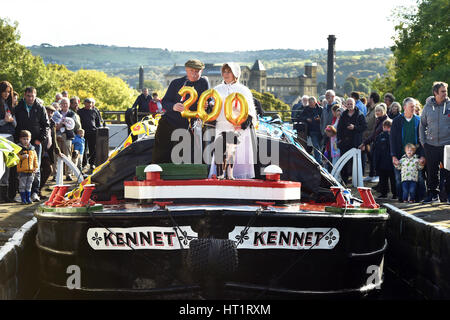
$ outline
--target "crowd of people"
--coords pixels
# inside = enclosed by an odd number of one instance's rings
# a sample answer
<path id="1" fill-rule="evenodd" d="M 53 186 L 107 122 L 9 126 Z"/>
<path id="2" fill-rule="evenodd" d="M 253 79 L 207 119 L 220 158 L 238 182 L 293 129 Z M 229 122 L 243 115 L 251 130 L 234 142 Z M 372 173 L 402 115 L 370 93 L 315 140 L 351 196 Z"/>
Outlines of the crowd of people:
<path id="1" fill-rule="evenodd" d="M 0 181 L 1 190 L 6 196 L 6 201 L 14 201 L 18 191 L 20 196 L 16 200 L 25 204 L 42 200 L 46 198 L 42 195 L 42 191 L 51 175 L 56 182 L 56 155 L 64 155 L 74 163 L 79 170 L 78 174 L 88 175 L 95 168 L 96 158 L 96 134 L 103 121 L 100 112 L 95 106 L 95 100 L 89 97 L 84 100 L 84 108 L 79 108 L 80 100 L 76 95 L 70 98 L 67 91 L 56 94 L 55 99 L 51 104 L 45 104 L 37 95 L 37 90 L 31 86 L 26 88 L 21 99 L 19 93 L 15 92 L 12 85 L 7 81 L 1 81 L 0 86 L 0 133 L 9 135 L 10 139 L 23 149 L 17 154 L 20 160 L 16 166 L 7 168 Z M 63 169 L 66 181 L 72 181 L 76 178 L 71 170 L 66 164 Z"/>
<path id="2" fill-rule="evenodd" d="M 450 203 L 450 172 L 444 168 L 444 147 L 450 144 L 450 100 L 448 96 L 448 84 L 444 82 L 435 82 L 432 87 L 432 95 L 426 99 L 424 108 L 417 99 L 410 97 L 404 99 L 402 103 L 396 102 L 393 93 L 385 93 L 382 103 L 380 95 L 376 92 L 372 92 L 367 99 L 354 91 L 345 99 L 337 97 L 333 90 L 327 90 L 320 105 L 315 97 L 303 96 L 300 102 L 292 106 L 291 117 L 295 129 L 300 124 L 306 124 L 306 134 L 312 146 L 312 153 L 316 161 L 330 171 L 341 156 L 353 148 L 362 150 L 362 160 L 363 172 L 367 169 L 368 175 L 363 181 L 378 183 L 375 189 L 380 193 L 378 198 L 387 198 L 390 190 L 393 199 L 403 202 L 415 202 L 430 203 L 440 201 Z M 344 184 L 348 184 L 353 162 L 348 161 L 340 172 Z"/>
<path id="3" fill-rule="evenodd" d="M 437 202 L 441 192 L 441 201 L 450 202 L 450 173 L 443 167 L 444 147 L 450 144 L 450 100 L 448 96 L 448 85 L 443 82 L 435 82 L 432 87 L 432 95 L 427 99 L 423 108 L 417 99 L 409 97 L 398 103 L 390 92 L 385 95 L 382 103 L 378 92 L 371 92 L 367 99 L 354 91 L 347 99 L 338 98 L 333 90 L 327 90 L 320 105 L 315 97 L 303 96 L 300 102 L 292 107 L 292 120 L 294 124 L 305 123 L 312 147 L 312 153 L 316 161 L 330 171 L 342 155 L 354 148 L 360 148 L 363 156 L 363 173 L 367 167 L 368 175 L 364 181 L 378 182 L 379 198 L 386 198 L 390 190 L 393 199 L 403 202 Z M 23 148 L 19 155 L 20 161 L 17 167 L 9 168 L 0 181 L 0 187 L 9 186 L 8 195 L 19 193 L 22 204 L 43 199 L 41 192 L 51 175 L 56 181 L 55 155 L 64 155 L 75 163 L 79 171 L 88 173 L 95 168 L 97 131 L 103 121 L 94 99 L 86 98 L 83 102 L 85 108 L 79 108 L 80 99 L 75 96 L 69 99 L 67 90 L 57 94 L 53 103 L 46 105 L 39 99 L 35 88 L 27 87 L 21 100 L 9 82 L 3 80 L 0 84 L 0 133 L 7 133 Z M 139 113 L 153 114 L 162 113 L 155 135 L 155 144 L 152 156 L 152 163 L 172 163 L 172 150 L 178 141 L 172 141 L 172 134 L 177 128 L 191 129 L 192 121 L 182 117 L 181 113 L 185 110 L 179 91 L 182 86 L 191 86 L 195 88 L 199 96 L 210 88 L 208 78 L 201 76 L 204 65 L 200 60 L 190 60 L 185 64 L 186 76 L 171 81 L 163 99 L 159 100 L 157 94 L 150 95 L 145 87 L 132 106 Z M 225 103 L 226 97 L 238 93 L 246 100 L 248 107 L 248 117 L 243 123 L 232 124 L 223 106 L 215 121 L 216 138 L 223 137 L 230 132 L 239 136 L 232 165 L 231 178 L 243 179 L 255 177 L 252 140 L 258 114 L 263 113 L 261 106 L 246 86 L 239 82 L 241 71 L 238 64 L 230 62 L 223 64 L 221 70 L 223 82 L 214 88 Z M 344 185 L 349 182 L 352 165 L 349 160 L 340 172 Z M 67 181 L 72 181 L 71 169 L 65 165 L 63 171 Z M 233 104 L 233 116 L 240 114 L 240 106 Z M 211 166 L 210 175 L 217 174 L 217 166 Z M 190 107 L 192 111 L 197 110 L 197 100 Z M 219 156 L 214 154 L 216 165 L 220 165 Z"/>

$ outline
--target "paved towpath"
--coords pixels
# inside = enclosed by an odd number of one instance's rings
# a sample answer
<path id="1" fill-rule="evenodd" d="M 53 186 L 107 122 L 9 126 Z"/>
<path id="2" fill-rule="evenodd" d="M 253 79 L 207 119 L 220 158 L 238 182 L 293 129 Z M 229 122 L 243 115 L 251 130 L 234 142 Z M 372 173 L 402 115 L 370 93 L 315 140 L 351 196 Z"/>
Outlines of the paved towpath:
<path id="1" fill-rule="evenodd" d="M 12 237 L 14 233 L 20 229 L 20 227 L 33 218 L 33 212 L 39 205 L 39 204 L 47 200 L 44 200 L 40 202 L 34 202 L 31 204 L 26 205 L 19 203 L 15 202 L 11 203 L 0 203 L 0 248 Z M 50 196 L 51 192 L 44 187 L 42 194 L 48 197 Z M 64 182 L 74 186 L 79 184 L 75 182 Z M 50 189 L 55 183 L 53 182 L 49 185 Z"/>
<path id="2" fill-rule="evenodd" d="M 437 202 L 432 204 L 412 203 L 400 203 L 396 200 L 389 199 L 391 197 L 390 193 L 388 199 L 376 199 L 379 194 L 376 190 L 371 190 L 376 202 L 380 204 L 387 203 L 392 205 L 414 216 L 432 224 L 437 225 L 450 229 L 450 204 Z M 353 196 L 360 198 L 359 193 L 356 188 L 351 188 Z M 376 184 L 369 183 L 364 186 L 373 188 Z"/>

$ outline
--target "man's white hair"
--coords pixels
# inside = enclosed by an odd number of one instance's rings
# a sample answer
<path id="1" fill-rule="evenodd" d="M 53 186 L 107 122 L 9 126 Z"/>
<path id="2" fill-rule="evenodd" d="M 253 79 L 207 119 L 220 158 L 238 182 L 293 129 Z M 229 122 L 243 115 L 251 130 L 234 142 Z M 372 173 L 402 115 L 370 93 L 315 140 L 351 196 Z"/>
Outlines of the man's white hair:
<path id="1" fill-rule="evenodd" d="M 327 94 L 331 94 L 333 97 L 336 96 L 335 91 L 331 89 L 330 89 L 326 91 L 325 94 L 326 95 Z"/>
<path id="2" fill-rule="evenodd" d="M 350 101 L 350 103 L 351 101 L 354 106 L 356 103 L 354 98 L 348 97 L 350 98 L 347 98 L 346 102 Z"/>
<path id="3" fill-rule="evenodd" d="M 62 101 L 66 101 L 68 105 L 70 105 L 70 101 L 69 98 L 65 97 L 63 97 L 60 101 L 59 103 L 61 104 Z"/>

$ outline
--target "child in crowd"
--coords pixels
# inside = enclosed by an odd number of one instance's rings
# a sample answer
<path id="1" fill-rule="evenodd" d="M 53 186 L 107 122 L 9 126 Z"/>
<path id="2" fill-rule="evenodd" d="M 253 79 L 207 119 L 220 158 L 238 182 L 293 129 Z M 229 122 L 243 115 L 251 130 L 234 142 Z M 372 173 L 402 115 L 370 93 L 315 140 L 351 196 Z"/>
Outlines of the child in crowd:
<path id="1" fill-rule="evenodd" d="M 161 101 L 158 97 L 158 95 L 155 91 L 152 95 L 152 99 L 149 103 L 149 110 L 153 117 L 158 113 L 161 113 L 165 111 L 162 106 Z"/>
<path id="2" fill-rule="evenodd" d="M 383 130 L 375 139 L 373 151 L 373 164 L 377 174 L 379 177 L 379 188 L 380 196 L 377 198 L 386 198 L 389 191 L 389 181 L 390 185 L 392 194 L 394 200 L 397 196 L 394 167 L 392 161 L 390 149 L 390 131 L 392 124 L 392 120 L 386 119 L 382 125 Z"/>
<path id="3" fill-rule="evenodd" d="M 333 114 L 331 125 L 337 128 L 338 123 L 341 115 L 344 110 L 343 109 L 340 104 L 334 104 L 332 108 L 332 116 Z"/>
<path id="4" fill-rule="evenodd" d="M 85 131 L 81 128 L 77 130 L 77 133 L 74 138 L 72 142 L 73 146 L 73 151 L 74 149 L 72 156 L 73 163 L 79 168 L 80 172 L 82 171 L 82 162 L 83 156 L 85 149 L 85 140 L 84 135 Z"/>
<path id="5" fill-rule="evenodd" d="M 328 125 L 325 129 L 326 139 L 326 145 L 324 154 L 325 156 L 332 164 L 334 166 L 338 160 L 340 156 L 340 151 L 337 146 L 337 131 L 336 127 L 332 125 Z M 332 168 L 331 168 L 328 163 L 327 167 L 330 172 Z"/>
<path id="6" fill-rule="evenodd" d="M 401 175 L 403 198 L 403 202 L 408 202 L 408 195 L 409 197 L 409 203 L 413 203 L 416 195 L 419 171 L 423 169 L 423 165 L 421 165 L 419 161 L 419 157 L 415 154 L 417 147 L 413 144 L 407 144 L 405 147 L 405 153 L 400 160 L 396 168 L 401 171 Z"/>
<path id="7" fill-rule="evenodd" d="M 30 144 L 31 138 L 31 132 L 27 130 L 22 130 L 19 135 L 19 144 L 22 148 L 18 155 L 21 160 L 17 166 L 18 177 L 19 183 L 19 191 L 21 198 L 23 204 L 28 204 L 32 203 L 31 198 L 31 189 L 35 174 L 38 168 L 38 163 L 37 154 L 34 147 Z"/>

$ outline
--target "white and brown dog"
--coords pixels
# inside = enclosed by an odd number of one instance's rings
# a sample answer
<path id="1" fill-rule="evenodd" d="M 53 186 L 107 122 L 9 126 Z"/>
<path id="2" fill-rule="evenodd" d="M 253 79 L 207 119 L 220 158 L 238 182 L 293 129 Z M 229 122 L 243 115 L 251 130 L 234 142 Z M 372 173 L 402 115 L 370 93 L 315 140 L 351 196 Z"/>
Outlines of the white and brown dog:
<path id="1" fill-rule="evenodd" d="M 221 133 L 216 139 L 214 143 L 215 145 L 215 162 L 217 174 L 217 179 L 227 179 L 234 180 L 233 169 L 235 161 L 237 145 L 240 143 L 240 134 L 236 132 L 231 131 L 227 131 Z"/>

